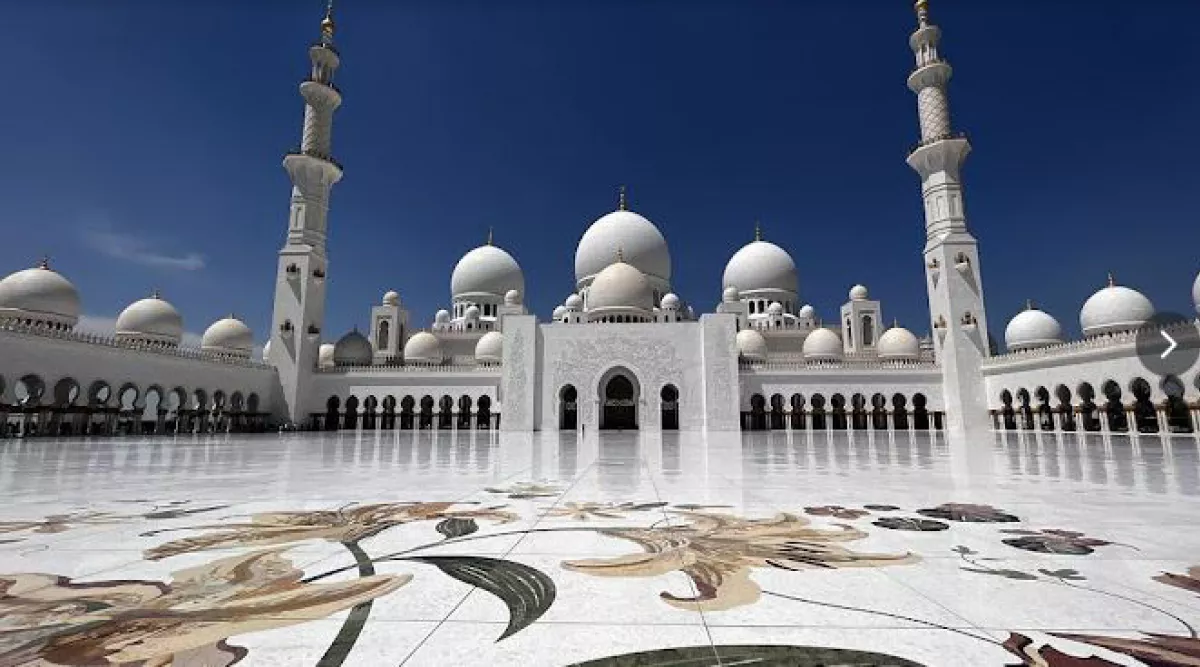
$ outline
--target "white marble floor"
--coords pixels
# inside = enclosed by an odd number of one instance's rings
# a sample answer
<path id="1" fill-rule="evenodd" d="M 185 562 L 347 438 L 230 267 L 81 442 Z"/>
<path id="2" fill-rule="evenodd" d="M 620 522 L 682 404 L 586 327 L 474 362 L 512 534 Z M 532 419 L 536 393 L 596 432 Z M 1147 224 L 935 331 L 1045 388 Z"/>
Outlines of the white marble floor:
<path id="1" fill-rule="evenodd" d="M 1200 665 L 1200 450 L 1193 438 L 1085 439 L 1010 433 L 972 444 L 881 433 L 641 434 L 374 432 L 179 438 L 0 441 L 0 665 L 329 665 L 480 666 L 771 665 L 1078 666 Z"/>

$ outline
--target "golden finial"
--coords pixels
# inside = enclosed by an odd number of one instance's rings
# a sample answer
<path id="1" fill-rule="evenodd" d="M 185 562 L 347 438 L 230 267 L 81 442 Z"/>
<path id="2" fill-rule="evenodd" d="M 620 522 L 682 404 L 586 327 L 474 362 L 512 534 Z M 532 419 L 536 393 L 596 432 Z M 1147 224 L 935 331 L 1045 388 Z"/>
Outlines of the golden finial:
<path id="1" fill-rule="evenodd" d="M 493 245 L 493 229 L 490 225 L 489 227 L 486 241 L 486 245 L 491 246 Z"/>
<path id="2" fill-rule="evenodd" d="M 624 264 L 623 250 L 621 246 L 618 246 L 616 256 L 616 261 Z"/>
<path id="3" fill-rule="evenodd" d="M 155 299 L 161 299 L 161 293 L 159 289 L 158 288 L 154 288 L 151 293 L 150 298 Z"/>
<path id="4" fill-rule="evenodd" d="M 1114 276 L 1112 272 L 1108 272 L 1107 277 L 1107 286 L 1112 287 L 1116 285 Z"/>
<path id="5" fill-rule="evenodd" d="M 755 234 L 754 241 L 762 241 L 762 234 L 760 221 L 756 220 L 755 223 Z"/>
<path id="6" fill-rule="evenodd" d="M 39 268 L 48 270 L 50 268 L 49 263 L 49 255 L 43 255 L 37 266 Z"/>
<path id="7" fill-rule="evenodd" d="M 618 210 L 625 211 L 629 210 L 628 209 L 626 191 L 626 185 L 619 185 L 619 193 Z"/>
<path id="8" fill-rule="evenodd" d="M 920 27 L 925 27 L 929 25 L 928 0 L 916 0 L 915 5 L 915 9 Z"/>
<path id="9" fill-rule="evenodd" d="M 1027 299 L 1026 302 L 1026 310 L 1034 310 L 1036 309 L 1036 305 L 1034 303 L 1032 299 Z"/>
<path id="10" fill-rule="evenodd" d="M 328 0 L 325 15 L 320 25 L 322 39 L 323 43 L 332 43 L 335 32 L 336 26 L 333 17 L 333 0 Z"/>

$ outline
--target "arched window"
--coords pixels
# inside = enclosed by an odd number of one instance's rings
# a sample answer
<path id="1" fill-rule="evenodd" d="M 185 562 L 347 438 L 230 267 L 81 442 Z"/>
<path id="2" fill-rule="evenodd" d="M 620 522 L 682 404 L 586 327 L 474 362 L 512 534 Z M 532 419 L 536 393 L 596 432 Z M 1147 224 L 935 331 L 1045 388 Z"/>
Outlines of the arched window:
<path id="1" fill-rule="evenodd" d="M 862 333 L 863 345 L 868 346 L 873 345 L 873 318 L 869 315 L 864 315 L 862 319 Z"/>
<path id="2" fill-rule="evenodd" d="M 379 323 L 377 338 L 377 349 L 384 350 L 388 347 L 389 343 L 390 325 L 388 321 L 384 320 Z"/>
<path id="3" fill-rule="evenodd" d="M 846 335 L 846 339 L 848 344 L 853 345 L 853 341 L 852 326 L 851 320 L 847 318 L 845 324 Z"/>
<path id="4" fill-rule="evenodd" d="M 755 301 L 750 301 L 749 304 L 749 313 L 752 314 L 756 314 L 757 310 L 756 311 L 757 306 Z"/>

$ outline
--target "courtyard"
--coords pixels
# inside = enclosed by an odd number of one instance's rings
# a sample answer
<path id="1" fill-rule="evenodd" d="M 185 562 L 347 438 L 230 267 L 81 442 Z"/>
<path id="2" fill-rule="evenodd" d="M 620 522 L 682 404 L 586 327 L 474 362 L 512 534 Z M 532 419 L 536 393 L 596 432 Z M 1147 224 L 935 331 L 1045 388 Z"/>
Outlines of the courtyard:
<path id="1" fill-rule="evenodd" d="M 1007 432 L 982 442 L 948 443 L 942 434 L 881 431 L 715 433 L 420 431 L 343 432 L 275 435 L 208 435 L 111 439 L 41 439 L 0 443 L 0 665 L 64 664 L 517 666 L 730 665 L 1194 665 L 1200 652 L 1195 629 L 1200 623 L 1200 459 L 1195 438 Z"/>

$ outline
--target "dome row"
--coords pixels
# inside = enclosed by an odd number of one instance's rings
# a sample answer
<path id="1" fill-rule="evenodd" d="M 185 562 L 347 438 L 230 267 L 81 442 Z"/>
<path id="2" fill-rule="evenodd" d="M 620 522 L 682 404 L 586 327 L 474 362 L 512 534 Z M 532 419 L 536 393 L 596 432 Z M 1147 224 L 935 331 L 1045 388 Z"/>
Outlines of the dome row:
<path id="1" fill-rule="evenodd" d="M 322 367 L 337 366 L 355 366 L 368 365 L 373 362 L 374 351 L 369 339 L 356 329 L 344 335 L 335 343 L 325 343 L 320 346 L 318 352 L 318 365 Z M 422 331 L 414 334 L 406 342 L 404 348 L 404 357 L 407 362 L 415 364 L 441 364 L 445 358 L 440 340 L 433 333 Z M 485 334 L 475 343 L 475 362 L 482 364 L 498 364 L 502 362 L 503 336 L 499 331 L 492 331 Z"/>
<path id="2" fill-rule="evenodd" d="M 44 259 L 37 267 L 18 271 L 0 280 L 0 318 L 20 321 L 36 326 L 71 328 L 77 323 L 81 314 L 81 302 L 77 289 L 68 279 L 50 268 Z M 184 330 L 182 317 L 177 309 L 156 292 L 149 297 L 133 302 L 118 315 L 115 324 L 115 337 L 118 341 L 157 345 L 177 346 L 181 342 Z M 243 322 L 231 316 L 214 322 L 202 336 L 201 349 L 211 353 L 248 358 L 253 347 L 253 333 Z"/>
<path id="3" fill-rule="evenodd" d="M 878 356 L 883 361 L 914 361 L 919 358 L 920 346 L 918 338 L 910 331 L 901 327 L 895 326 L 886 330 L 877 341 L 876 348 Z M 802 354 L 806 360 L 821 361 L 836 361 L 842 359 L 844 351 L 842 339 L 837 330 L 826 328 L 817 328 L 807 335 L 802 346 Z M 740 358 L 755 362 L 767 361 L 768 354 L 768 345 L 765 336 L 757 330 L 748 328 L 740 330 L 736 337 L 736 344 Z"/>

